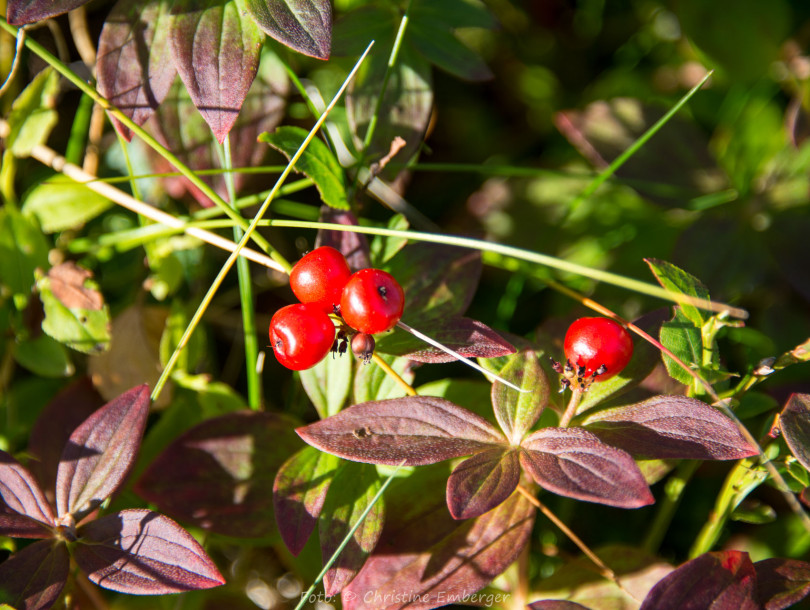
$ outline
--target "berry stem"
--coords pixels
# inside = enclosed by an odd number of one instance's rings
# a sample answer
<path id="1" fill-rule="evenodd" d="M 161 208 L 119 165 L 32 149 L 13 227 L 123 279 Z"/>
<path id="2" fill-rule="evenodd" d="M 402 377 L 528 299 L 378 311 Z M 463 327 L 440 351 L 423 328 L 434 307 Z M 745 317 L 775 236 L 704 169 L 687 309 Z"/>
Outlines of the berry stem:
<path id="1" fill-rule="evenodd" d="M 571 420 L 575 415 L 581 399 L 583 391 L 581 388 L 572 384 L 572 394 L 565 411 L 559 423 L 559 427 L 563 428 L 567 427 Z"/>
<path id="2" fill-rule="evenodd" d="M 406 393 L 411 396 L 417 396 L 418 394 L 415 389 L 402 378 L 384 359 L 375 352 L 372 355 L 372 360 L 390 377 L 399 385 L 403 388 Z"/>

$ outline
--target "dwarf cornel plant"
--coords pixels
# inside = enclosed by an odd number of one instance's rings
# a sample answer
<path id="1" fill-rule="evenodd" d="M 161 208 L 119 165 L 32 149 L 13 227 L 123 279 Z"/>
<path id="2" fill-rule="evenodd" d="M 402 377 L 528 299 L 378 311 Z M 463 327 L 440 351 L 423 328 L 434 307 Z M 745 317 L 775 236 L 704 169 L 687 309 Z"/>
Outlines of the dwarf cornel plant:
<path id="1" fill-rule="evenodd" d="M 797 0 L 743 0 L 560 4 L 466 0 L 7 0 L 0 28 L 0 606 L 24 610 L 118 607 L 383 609 L 455 607 L 566 609 L 787 608 L 805 603 L 810 589 L 810 399 L 807 313 L 810 162 L 807 140 L 807 7 Z"/>

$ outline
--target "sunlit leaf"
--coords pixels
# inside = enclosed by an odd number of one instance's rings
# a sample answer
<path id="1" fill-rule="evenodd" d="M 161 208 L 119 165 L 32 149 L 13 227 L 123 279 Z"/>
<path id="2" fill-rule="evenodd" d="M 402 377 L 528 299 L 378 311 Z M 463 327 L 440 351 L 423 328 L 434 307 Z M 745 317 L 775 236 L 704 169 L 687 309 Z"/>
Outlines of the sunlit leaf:
<path id="1" fill-rule="evenodd" d="M 48 259 L 49 244 L 33 220 L 24 216 L 13 207 L 5 206 L 0 211 L 0 284 L 8 287 L 13 295 L 19 295 L 25 302 L 35 282 L 34 270 L 38 268 L 45 269 L 49 266 Z"/>
<path id="2" fill-rule="evenodd" d="M 33 147 L 37 145 L 45 144 L 52 130 L 59 120 L 55 108 L 59 91 L 59 74 L 51 68 L 46 68 L 35 77 L 14 101 L 7 119 L 9 127 L 9 133 L 6 139 L 6 145 L 16 157 L 22 157 L 29 156 Z"/>
<path id="3" fill-rule="evenodd" d="M 456 467 L 447 482 L 447 502 L 451 515 L 456 519 L 467 519 L 480 516 L 504 502 L 514 491 L 519 483 L 520 471 L 519 450 L 501 447 L 482 451 L 464 461 Z"/>
<path id="4" fill-rule="evenodd" d="M 659 341 L 684 363 L 694 369 L 698 369 L 702 362 L 703 346 L 700 328 L 696 327 L 684 314 L 680 308 L 675 308 L 675 313 L 672 320 L 664 322 L 661 327 L 659 335 Z M 686 385 L 692 385 L 693 378 L 678 364 L 664 353 L 662 355 L 667 371 L 672 378 Z"/>
<path id="5" fill-rule="evenodd" d="M 526 392 L 522 393 L 501 383 L 494 383 L 492 387 L 492 405 L 499 424 L 512 445 L 518 445 L 525 434 L 537 421 L 548 400 L 549 394 L 549 385 L 545 374 L 538 362 L 539 354 L 530 351 L 522 352 L 513 358 L 509 362 L 501 371 L 500 375 Z"/>
<path id="6" fill-rule="evenodd" d="M 7 19 L 10 24 L 17 26 L 44 20 L 67 12 L 87 3 L 90 0 L 8 0 Z"/>
<path id="7" fill-rule="evenodd" d="M 521 464 L 540 486 L 547 490 L 567 497 L 625 508 L 638 508 L 652 503 L 654 499 L 640 471 L 630 455 L 624 451 L 605 444 L 592 433 L 580 428 L 544 428 L 528 436 L 521 444 L 525 451 L 520 454 Z"/>
<path id="8" fill-rule="evenodd" d="M 167 517 L 146 509 L 132 509 L 109 515 L 90 522 L 78 529 L 79 543 L 74 548 L 74 558 L 91 581 L 105 588 L 125 593 L 159 595 L 215 587 L 226 583 L 213 562 L 194 538 L 179 525 Z"/>
<path id="9" fill-rule="evenodd" d="M 261 33 L 255 24 L 239 7 L 235 0 L 176 0 L 172 6 L 169 37 L 176 66 L 194 104 L 205 119 L 219 142 L 223 142 L 233 126 L 257 72 L 262 41 Z"/>
<path id="10" fill-rule="evenodd" d="M 276 521 L 283 540 L 293 555 L 298 555 L 309 538 L 316 525 L 335 471 L 339 463 L 339 458 L 307 446 L 286 461 L 279 469 L 273 485 L 273 499 Z"/>
<path id="11" fill-rule="evenodd" d="M 380 488 L 381 484 L 375 468 L 371 465 L 348 462 L 344 462 L 335 473 L 320 514 L 319 522 L 319 535 L 321 542 L 322 559 L 324 563 L 331 557 Z M 383 528 L 384 505 L 381 498 L 373 507 L 350 541 L 324 576 L 325 591 L 327 596 L 337 595 L 352 580 L 376 545 Z"/>
<path id="12" fill-rule="evenodd" d="M 266 536 L 274 531 L 275 521 L 273 510 L 273 482 L 277 471 L 287 458 L 301 446 L 294 433 L 292 421 L 285 417 L 267 412 L 246 412 L 242 411 L 204 421 L 181 435 L 157 457 L 136 483 L 136 492 L 163 511 L 183 521 L 192 522 L 205 529 L 226 535 L 248 538 Z"/>
<path id="13" fill-rule="evenodd" d="M 52 510 L 38 484 L 30 472 L 6 452 L 0 450 L 0 498 L 7 507 L 16 513 L 49 526 L 54 525 L 54 516 Z"/>
<path id="14" fill-rule="evenodd" d="M 348 408 L 329 418 L 298 429 L 298 434 L 309 444 L 319 449 L 350 460 L 377 464 L 398 465 L 404 461 L 406 466 L 423 465 L 474 453 L 506 441 L 499 431 L 484 419 L 446 400 L 430 397 L 410 397 L 362 403 Z"/>
<path id="15" fill-rule="evenodd" d="M 810 563 L 793 559 L 771 558 L 754 563 L 757 580 L 757 599 L 765 610 L 780 610 L 794 606 L 810 594 Z"/>
<path id="16" fill-rule="evenodd" d="M 167 95 L 177 74 L 169 46 L 168 0 L 148 0 L 144 2 L 132 2 L 128 0 L 119 0 L 106 18 L 99 39 L 97 66 L 98 89 L 100 93 L 138 125 L 142 125 L 154 112 Z M 113 117 L 113 122 L 119 131 L 127 140 L 131 139 L 131 131 Z"/>
<path id="17" fill-rule="evenodd" d="M 682 565 L 664 578 L 654 586 L 642 603 L 641 610 L 680 610 L 691 607 L 699 599 L 702 608 L 738 608 L 742 610 L 755 610 L 760 607 L 756 600 L 756 576 L 754 568 L 746 552 L 730 550 L 721 552 L 706 553 Z"/>
<path id="18" fill-rule="evenodd" d="M 798 461 L 806 468 L 810 470 L 810 395 L 797 393 L 790 396 L 780 416 L 780 427 L 789 448 Z"/>
<path id="19" fill-rule="evenodd" d="M 59 517 L 71 514 L 76 523 L 91 512 L 120 487 L 133 465 L 145 427 L 150 405 L 149 388 L 144 384 L 124 393 L 95 412 L 71 434 L 62 454 L 57 474 L 56 489 L 56 504 Z"/>
<path id="20" fill-rule="evenodd" d="M 734 422 L 718 410 L 699 400 L 682 396 L 657 396 L 636 404 L 603 410 L 585 418 L 580 425 L 595 434 L 604 442 L 639 456 L 665 459 L 674 458 L 726 460 L 743 458 L 757 454 L 757 450 L 748 443 L 738 429 Z"/>
<path id="21" fill-rule="evenodd" d="M 262 31 L 280 42 L 301 53 L 321 59 L 329 59 L 331 43 L 331 3 L 327 0 L 246 0 L 247 9 Z"/>
<path id="22" fill-rule="evenodd" d="M 34 543 L 11 556 L 0 565 L 0 582 L 2 586 L 0 593 L 0 602 L 9 602 L 15 609 L 26 610 L 45 610 L 51 607 L 59 597 L 68 577 L 70 565 L 70 558 L 65 544 L 49 540 L 43 540 Z"/>
<path id="23" fill-rule="evenodd" d="M 710 299 L 710 294 L 705 285 L 698 279 L 669 262 L 648 257 L 645 261 L 663 288 L 674 293 L 704 299 Z M 684 315 L 688 319 L 696 326 L 702 326 L 709 317 L 699 307 L 686 303 L 680 303 L 678 306 Z"/>
<path id="24" fill-rule="evenodd" d="M 112 202 L 84 185 L 64 176 L 56 175 L 43 182 L 27 193 L 24 200 L 23 211 L 26 215 L 35 217 L 45 233 L 52 233 L 80 226 L 99 215 L 112 206 Z"/>

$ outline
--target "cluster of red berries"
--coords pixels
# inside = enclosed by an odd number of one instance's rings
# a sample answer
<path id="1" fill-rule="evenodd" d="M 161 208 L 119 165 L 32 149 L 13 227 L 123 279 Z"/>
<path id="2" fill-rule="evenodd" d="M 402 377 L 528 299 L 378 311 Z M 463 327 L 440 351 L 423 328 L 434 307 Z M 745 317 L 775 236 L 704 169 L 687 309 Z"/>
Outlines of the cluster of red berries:
<path id="1" fill-rule="evenodd" d="M 385 271 L 369 268 L 352 273 L 344 256 L 337 250 L 328 246 L 322 246 L 304 256 L 290 271 L 290 287 L 300 303 L 286 306 L 277 311 L 270 323 L 270 340 L 276 357 L 283 366 L 293 370 L 307 369 L 318 363 L 331 351 L 345 352 L 350 338 L 353 352 L 368 362 L 371 357 L 375 343 L 372 335 L 390 330 L 400 320 L 404 307 L 404 291 L 397 281 Z M 338 330 L 330 315 L 340 318 Z"/>
<path id="2" fill-rule="evenodd" d="M 620 324 L 608 318 L 589 317 L 576 320 L 567 330 L 564 341 L 565 365 L 554 362 L 555 371 L 562 375 L 563 388 L 574 385 L 584 391 L 595 381 L 604 381 L 620 373 L 630 361 L 633 351 L 633 342 L 629 332 Z"/>

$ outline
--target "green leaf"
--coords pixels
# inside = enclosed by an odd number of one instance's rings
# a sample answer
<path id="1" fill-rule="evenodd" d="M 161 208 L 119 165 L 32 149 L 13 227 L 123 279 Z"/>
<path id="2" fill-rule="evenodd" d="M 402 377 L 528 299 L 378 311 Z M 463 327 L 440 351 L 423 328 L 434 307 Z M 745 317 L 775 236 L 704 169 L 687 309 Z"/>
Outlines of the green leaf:
<path id="1" fill-rule="evenodd" d="M 94 218 L 112 206 L 112 201 L 63 175 L 54 175 L 45 182 L 41 183 L 28 192 L 24 199 L 23 210 L 24 215 L 36 217 L 45 233 L 52 233 L 79 226 Z"/>
<path id="2" fill-rule="evenodd" d="M 504 384 L 496 382 L 492 386 L 492 402 L 495 414 L 499 424 L 512 445 L 518 445 L 527 431 L 536 423 L 548 401 L 549 393 L 549 384 L 545 374 L 538 361 L 539 353 L 528 351 L 512 356 L 500 375 L 524 390 L 531 390 L 523 394 Z"/>
<path id="3" fill-rule="evenodd" d="M 695 327 L 680 309 L 676 308 L 675 314 L 672 320 L 663 323 L 659 335 L 659 341 L 682 361 L 697 370 L 702 360 L 703 347 L 700 329 Z M 693 378 L 668 356 L 664 354 L 663 358 L 668 374 L 673 378 L 686 385 L 692 385 Z"/>
<path id="4" fill-rule="evenodd" d="M 475 81 L 489 80 L 493 75 L 491 71 L 481 58 L 456 38 L 451 31 L 434 22 L 415 20 L 408 30 L 409 40 L 413 45 L 425 58 L 438 67 L 453 75 L 466 80 Z"/>
<path id="5" fill-rule="evenodd" d="M 380 367 L 373 362 L 366 365 L 360 364 L 357 368 L 354 380 L 354 400 L 355 404 L 372 401 L 405 397 L 406 391 Z M 412 370 L 412 363 L 406 358 L 395 357 L 387 354 L 379 354 L 408 384 L 413 382 L 414 374 Z"/>
<path id="6" fill-rule="evenodd" d="M 12 104 L 12 109 L 8 117 L 10 132 L 7 139 L 7 145 L 16 157 L 25 157 L 29 156 L 33 147 L 37 145 L 44 144 L 58 120 L 58 115 L 54 109 L 59 88 L 59 74 L 50 68 L 41 71 Z"/>
<path id="7" fill-rule="evenodd" d="M 397 28 L 399 17 L 398 11 L 392 6 L 384 6 L 366 5 L 341 16 L 336 20 L 333 31 L 333 54 L 337 56 L 355 56 L 360 55 L 371 41 L 375 41 L 374 49 L 391 49 Z"/>
<path id="8" fill-rule="evenodd" d="M 313 367 L 299 372 L 300 378 L 305 391 L 314 405 L 321 419 L 323 419 L 340 411 L 344 405 L 348 397 L 352 379 L 351 373 L 353 357 L 349 354 L 336 355 L 331 354 Z"/>
<path id="9" fill-rule="evenodd" d="M 382 266 L 387 262 L 408 243 L 408 239 L 403 237 L 393 237 L 375 236 L 370 245 L 371 257 L 375 266 Z M 402 214 L 396 214 L 389 219 L 386 228 L 389 229 L 405 231 L 411 227 L 408 221 Z"/>
<path id="10" fill-rule="evenodd" d="M 330 0 L 246 0 L 247 10 L 257 24 L 265 33 L 289 47 L 301 53 L 321 59 L 329 59 L 331 43 L 331 27 L 332 19 Z"/>
<path id="11" fill-rule="evenodd" d="M 376 469 L 373 465 L 354 462 L 343 462 L 335 474 L 320 515 L 319 528 L 323 562 L 328 561 L 380 488 L 381 484 Z M 374 506 L 354 534 L 353 538 L 327 572 L 323 582 L 328 596 L 334 595 L 349 583 L 362 566 L 368 555 L 374 548 L 382 531 L 384 511 L 382 497 Z"/>
<path id="12" fill-rule="evenodd" d="M 45 318 L 42 323 L 42 330 L 58 341 L 78 351 L 90 354 L 97 353 L 108 349 L 110 341 L 110 318 L 108 309 L 105 304 L 99 309 L 88 309 L 76 307 L 71 308 L 64 305 L 52 291 L 50 277 L 44 276 L 37 283 L 45 313 Z"/>
<path id="13" fill-rule="evenodd" d="M 35 339 L 24 341 L 17 346 L 13 356 L 18 364 L 41 377 L 67 377 L 73 374 L 75 369 L 71 362 L 67 351 L 63 345 L 45 334 Z"/>
<path id="14" fill-rule="evenodd" d="M 336 209 L 348 210 L 350 206 L 346 198 L 343 170 L 335 157 L 323 141 L 313 138 L 295 165 L 296 170 L 303 173 L 314 181 L 324 203 Z M 284 126 L 276 129 L 272 134 L 264 133 L 259 136 L 259 141 L 264 142 L 276 149 L 286 156 L 289 161 L 303 143 L 308 134 L 307 130 L 292 126 Z"/>
<path id="15" fill-rule="evenodd" d="M 473 27 L 490 29 L 496 26 L 497 22 L 484 3 L 479 0 L 414 0 L 412 5 L 411 14 L 412 20 L 418 22 L 434 22 L 439 23 L 449 28 Z"/>
<path id="16" fill-rule="evenodd" d="M 680 294 L 705 299 L 710 299 L 709 291 L 698 279 L 674 265 L 662 260 L 649 258 L 645 260 L 658 281 L 666 290 Z M 684 303 L 678 305 L 685 317 L 693 323 L 696 327 L 700 327 L 707 321 L 709 316 L 700 309 L 692 305 Z"/>
<path id="17" fill-rule="evenodd" d="M 14 296 L 19 295 L 19 304 L 20 308 L 24 305 L 36 280 L 34 272 L 37 268 L 45 269 L 49 266 L 48 259 L 49 244 L 37 226 L 30 219 L 25 217 L 12 207 L 6 206 L 0 210 L 0 283 L 7 287 Z"/>

